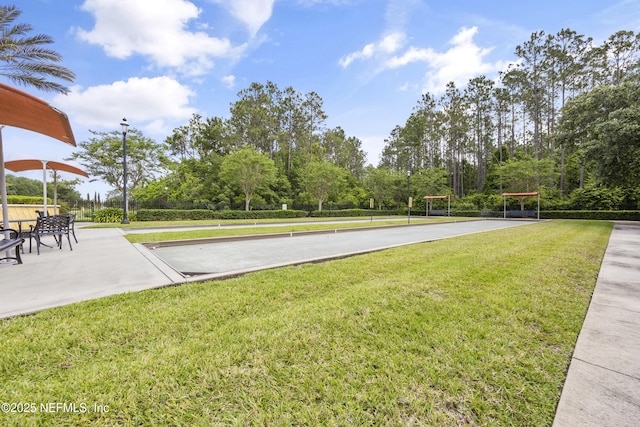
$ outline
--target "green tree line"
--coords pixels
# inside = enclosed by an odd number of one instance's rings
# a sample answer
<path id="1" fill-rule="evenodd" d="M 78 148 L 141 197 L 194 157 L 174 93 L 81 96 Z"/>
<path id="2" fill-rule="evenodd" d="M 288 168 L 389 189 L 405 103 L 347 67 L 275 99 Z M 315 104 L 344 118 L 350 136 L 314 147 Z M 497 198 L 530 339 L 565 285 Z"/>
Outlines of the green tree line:
<path id="1" fill-rule="evenodd" d="M 8 196 L 17 195 L 22 196 L 43 197 L 43 185 L 41 180 L 32 179 L 24 177 L 15 176 L 9 173 L 6 177 L 6 190 Z M 67 180 L 58 179 L 55 185 L 55 188 L 59 199 L 68 202 L 74 202 L 82 200 L 80 194 L 75 190 L 75 186 L 79 183 L 79 179 Z M 47 182 L 47 193 L 50 198 L 54 195 L 54 182 Z"/>
<path id="2" fill-rule="evenodd" d="M 481 75 L 470 80 L 462 91 L 451 81 L 441 96 L 423 93 L 406 122 L 391 130 L 377 166 L 368 165 L 360 139 L 346 135 L 342 127 L 328 128 L 322 98 L 315 92 L 301 93 L 290 87 L 282 89 L 272 82 L 254 83 L 239 92 L 237 100 L 231 104 L 229 118 L 192 116 L 189 122 L 177 128 L 159 145 L 134 129 L 127 138 L 134 178 L 129 180 L 134 197 L 140 201 L 197 202 L 220 208 L 242 205 L 246 208 L 287 204 L 317 204 L 318 209 L 328 202 L 346 206 L 367 207 L 373 197 L 378 208 L 406 206 L 409 179 L 413 196 L 452 194 L 458 204 L 468 200 L 478 207 L 505 191 L 542 191 L 550 204 L 582 206 L 590 196 L 605 206 L 637 208 L 640 200 L 639 114 L 638 110 L 639 88 L 640 34 L 619 30 L 600 45 L 568 28 L 551 35 L 539 30 L 515 49 L 516 60 L 495 81 Z M 81 143 L 73 158 L 121 191 L 120 133 L 94 133 L 94 138 Z"/>
<path id="3" fill-rule="evenodd" d="M 637 147 L 637 135 L 632 132 L 638 124 L 637 95 L 640 36 L 632 31 L 618 31 L 600 45 L 570 29 L 564 29 L 556 34 L 547 34 L 543 31 L 536 32 L 515 50 L 516 61 L 500 74 L 498 82 L 481 75 L 470 80 L 463 91 L 450 82 L 440 98 L 428 93 L 423 95 L 404 124 L 395 127 L 386 141 L 380 165 L 395 170 L 414 172 L 421 169 L 444 168 L 453 194 L 459 197 L 478 192 L 490 193 L 505 190 L 524 191 L 543 186 L 565 195 L 588 186 L 600 186 L 634 188 L 638 186 L 637 174 L 627 168 L 637 169 L 631 156 L 632 147 Z M 623 144 L 630 150 L 624 157 L 627 161 L 619 161 Z"/>

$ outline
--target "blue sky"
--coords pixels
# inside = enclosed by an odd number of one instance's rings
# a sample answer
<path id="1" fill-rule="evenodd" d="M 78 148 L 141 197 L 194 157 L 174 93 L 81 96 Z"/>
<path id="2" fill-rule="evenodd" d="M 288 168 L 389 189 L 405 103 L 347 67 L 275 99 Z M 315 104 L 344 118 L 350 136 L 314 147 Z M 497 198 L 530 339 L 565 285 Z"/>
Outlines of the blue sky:
<path id="1" fill-rule="evenodd" d="M 69 95 L 58 95 L 18 86 L 23 90 L 47 101 L 68 114 L 77 142 L 89 139 L 89 130 L 102 131 L 118 130 L 122 117 L 146 135 L 161 143 L 175 127 L 185 125 L 194 112 L 206 117 L 229 117 L 229 105 L 238 99 L 237 93 L 252 83 L 272 81 L 282 89 L 291 86 L 299 93 L 316 92 L 324 101 L 328 127 L 342 126 L 347 135 L 361 139 L 369 163 L 376 165 L 385 140 L 396 125 L 402 125 L 424 91 L 439 96 L 450 80 L 462 89 L 469 79 L 481 75 L 493 78 L 515 60 L 514 47 L 526 41 L 535 30 L 554 34 L 566 27 L 600 42 L 619 30 L 640 31 L 640 0 L 549 0 L 527 1 L 503 0 L 22 0 L 13 3 L 23 12 L 19 21 L 33 25 L 33 34 L 47 34 L 55 39 L 54 49 L 63 55 L 65 65 L 78 75 Z M 5 160 L 32 158 L 62 161 L 74 148 L 27 131 L 4 128 Z M 81 194 L 107 193 L 109 186 L 86 180 L 78 188 Z M 26 172 L 19 175 L 41 180 L 41 172 Z M 67 173 L 62 178 L 75 178 Z"/>

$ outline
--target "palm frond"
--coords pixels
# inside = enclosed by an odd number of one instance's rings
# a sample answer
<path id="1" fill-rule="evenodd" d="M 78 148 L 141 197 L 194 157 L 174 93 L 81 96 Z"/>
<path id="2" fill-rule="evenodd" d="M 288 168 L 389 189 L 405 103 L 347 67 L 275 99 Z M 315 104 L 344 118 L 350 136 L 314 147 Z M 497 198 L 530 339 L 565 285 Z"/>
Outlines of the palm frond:
<path id="1" fill-rule="evenodd" d="M 20 23 L 13 25 L 13 21 L 18 18 L 21 13 L 15 6 L 9 6 L 1 5 L 0 10 L 0 75 L 7 77 L 11 81 L 22 85 L 35 87 L 42 90 L 68 93 L 69 89 L 63 85 L 49 80 L 50 77 L 66 81 L 73 82 L 76 76 L 72 71 L 59 64 L 62 60 L 62 56 L 57 52 L 43 46 L 53 43 L 53 39 L 48 35 L 40 34 L 33 36 L 25 36 L 33 28 L 28 24 Z"/>
<path id="2" fill-rule="evenodd" d="M 21 13 L 15 6 L 9 5 L 0 5 L 0 29 L 2 29 L 9 24 L 15 20 Z"/>

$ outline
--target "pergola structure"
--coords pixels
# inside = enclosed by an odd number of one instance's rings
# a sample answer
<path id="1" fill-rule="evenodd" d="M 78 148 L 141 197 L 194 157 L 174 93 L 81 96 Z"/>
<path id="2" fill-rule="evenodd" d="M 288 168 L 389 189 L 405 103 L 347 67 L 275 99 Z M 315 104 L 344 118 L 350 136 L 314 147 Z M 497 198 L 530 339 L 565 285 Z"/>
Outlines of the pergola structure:
<path id="1" fill-rule="evenodd" d="M 422 198 L 426 199 L 426 215 L 428 218 L 430 209 L 429 208 L 429 204 L 431 201 L 431 205 L 434 199 L 448 199 L 448 205 L 447 216 L 450 216 L 451 208 L 450 210 L 451 204 L 451 195 L 437 195 L 433 196 L 425 196 Z"/>
<path id="2" fill-rule="evenodd" d="M 54 138 L 76 147 L 75 139 L 67 115 L 44 101 L 10 86 L 0 83 L 0 165 L 4 166 L 1 128 L 6 125 L 36 132 Z M 6 185 L 4 167 L 0 167 L 0 194 L 2 200 L 3 226 L 9 229 L 6 194 Z"/>
<path id="3" fill-rule="evenodd" d="M 502 193 L 503 198 L 504 216 L 505 220 L 507 216 L 506 201 L 506 197 L 530 197 L 537 196 L 537 202 L 538 200 L 537 209 L 537 219 L 540 220 L 540 192 L 523 192 L 519 193 Z"/>

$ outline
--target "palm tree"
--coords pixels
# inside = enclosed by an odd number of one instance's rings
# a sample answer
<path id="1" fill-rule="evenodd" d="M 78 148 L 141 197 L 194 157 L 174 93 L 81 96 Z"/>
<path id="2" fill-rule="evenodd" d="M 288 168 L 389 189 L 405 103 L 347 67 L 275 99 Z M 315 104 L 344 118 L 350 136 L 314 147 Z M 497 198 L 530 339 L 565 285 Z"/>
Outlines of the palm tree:
<path id="1" fill-rule="evenodd" d="M 53 43 L 53 39 L 46 35 L 25 36 L 33 28 L 28 24 L 12 24 L 21 13 L 15 6 L 0 5 L 0 76 L 4 76 L 13 82 L 27 86 L 31 86 L 43 90 L 64 93 L 68 93 L 69 89 L 63 85 L 49 80 L 50 77 L 64 80 L 72 83 L 76 75 L 72 71 L 58 64 L 62 59 L 61 54 L 42 46 Z"/>

